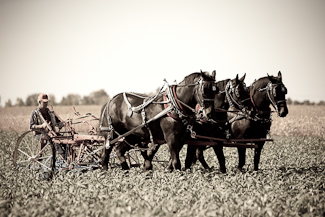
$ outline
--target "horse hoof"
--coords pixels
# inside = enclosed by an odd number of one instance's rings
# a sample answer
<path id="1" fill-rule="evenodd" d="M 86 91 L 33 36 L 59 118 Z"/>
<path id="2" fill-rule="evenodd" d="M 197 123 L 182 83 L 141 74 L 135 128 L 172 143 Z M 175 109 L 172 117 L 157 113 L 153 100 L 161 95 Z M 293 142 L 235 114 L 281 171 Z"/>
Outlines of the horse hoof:
<path id="1" fill-rule="evenodd" d="M 143 167 L 142 172 L 147 172 L 152 171 L 152 168 L 144 168 Z"/>
<path id="2" fill-rule="evenodd" d="M 171 169 L 165 169 L 164 173 L 172 173 L 174 171 Z"/>

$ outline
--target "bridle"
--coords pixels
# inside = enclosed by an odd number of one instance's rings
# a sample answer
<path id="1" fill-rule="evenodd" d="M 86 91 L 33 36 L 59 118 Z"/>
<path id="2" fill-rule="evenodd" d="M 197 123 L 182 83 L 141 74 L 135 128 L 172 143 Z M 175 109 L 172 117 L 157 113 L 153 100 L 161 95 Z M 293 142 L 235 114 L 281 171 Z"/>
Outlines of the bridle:
<path id="1" fill-rule="evenodd" d="M 275 110 L 276 110 L 277 114 L 279 113 L 279 109 L 278 108 L 281 103 L 285 103 L 287 101 L 286 99 L 282 100 L 276 100 L 276 88 L 279 86 L 281 86 L 281 91 L 286 94 L 287 92 L 287 90 L 283 83 L 275 84 L 274 84 L 271 82 L 269 82 L 265 88 L 260 88 L 259 91 L 261 92 L 266 91 L 267 93 L 267 95 L 271 103 Z"/>
<path id="2" fill-rule="evenodd" d="M 236 107 L 242 110 L 243 109 L 245 109 L 245 107 L 243 104 L 243 102 L 247 100 L 247 99 L 239 101 L 234 98 L 233 95 L 234 95 L 238 98 L 236 99 L 240 99 L 241 96 L 238 87 L 239 89 L 239 84 L 238 84 L 234 87 L 232 83 L 232 80 L 229 80 L 226 85 L 226 87 L 224 91 L 219 91 L 218 95 L 219 94 L 221 94 L 225 93 L 226 97 L 230 107 L 236 108 Z M 245 84 L 243 81 L 244 88 L 245 90 L 247 89 Z"/>
<path id="3" fill-rule="evenodd" d="M 214 102 L 214 99 L 204 98 L 204 84 L 212 84 L 212 88 L 211 88 L 214 93 L 217 89 L 216 82 L 214 81 L 203 81 L 202 77 L 198 80 L 199 84 L 195 90 L 196 96 L 197 94 L 198 103 L 200 106 L 200 107 L 197 111 L 196 109 L 196 113 L 202 116 L 207 116 L 204 111 L 205 107 L 205 102 Z M 200 91 L 201 93 L 198 92 Z"/>
<path id="4" fill-rule="evenodd" d="M 282 91 L 285 95 L 287 93 L 287 89 L 286 88 L 282 82 L 280 83 L 273 84 L 270 80 L 266 86 L 266 87 L 258 89 L 259 93 L 260 92 L 266 91 L 268 98 L 271 104 L 279 116 L 279 107 L 281 103 L 285 103 L 287 101 L 286 99 L 282 100 L 276 100 L 276 95 L 277 95 L 276 91 L 277 87 L 281 86 L 281 93 Z M 259 112 L 259 110 L 256 105 L 253 99 L 252 90 L 250 90 L 250 98 L 254 108 L 256 112 Z M 253 87 L 256 81 L 252 84 L 252 88 Z"/>
<path id="5" fill-rule="evenodd" d="M 164 80 L 167 85 L 166 92 L 166 94 L 168 98 L 173 105 L 176 111 L 180 118 L 184 117 L 188 117 L 188 116 L 182 106 L 182 105 L 189 109 L 190 110 L 196 115 L 207 117 L 205 113 L 205 102 L 208 101 L 214 101 L 214 99 L 212 99 L 204 98 L 204 88 L 205 90 L 204 84 L 212 84 L 212 91 L 216 91 L 217 89 L 216 84 L 215 86 L 215 81 L 204 81 L 202 77 L 200 77 L 200 79 L 196 82 L 192 84 L 173 85 L 169 85 L 166 80 Z M 187 87 L 192 86 L 196 86 L 194 92 L 196 96 L 198 104 L 200 105 L 200 107 L 197 111 L 196 109 L 191 107 L 178 99 L 176 95 L 176 87 Z"/>

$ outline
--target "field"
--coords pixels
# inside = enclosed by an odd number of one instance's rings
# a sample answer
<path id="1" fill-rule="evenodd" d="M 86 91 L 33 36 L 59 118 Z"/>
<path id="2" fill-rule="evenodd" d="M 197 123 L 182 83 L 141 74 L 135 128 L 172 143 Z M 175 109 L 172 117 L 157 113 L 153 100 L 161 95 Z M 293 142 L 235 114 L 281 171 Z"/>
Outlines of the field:
<path id="1" fill-rule="evenodd" d="M 99 170 L 85 173 L 77 172 L 58 172 L 52 180 L 47 180 L 42 172 L 34 172 L 24 169 L 17 171 L 12 169 L 12 154 L 16 140 L 22 132 L 28 129 L 28 123 L 29 115 L 33 108 L 0 108 L 0 216 L 140 216 L 318 216 L 325 216 L 325 107 L 319 106 L 289 106 L 289 115 L 285 118 L 278 118 L 275 114 L 271 132 L 275 142 L 266 144 L 262 152 L 260 168 L 258 172 L 253 171 L 253 150 L 247 150 L 247 163 L 243 171 L 238 171 L 236 167 L 238 160 L 236 148 L 224 148 L 228 172 L 224 175 L 218 170 L 219 166 L 212 150 L 207 150 L 204 154 L 208 164 L 214 168 L 210 171 L 205 171 L 200 164 L 196 164 L 191 171 L 184 171 L 166 172 L 163 165 L 155 162 L 153 172 L 142 173 L 141 168 L 132 168 L 128 173 L 116 168 L 106 172 Z M 81 114 L 92 112 L 99 117 L 100 106 L 76 107 Z M 54 109 L 65 119 L 74 116 L 68 107 L 59 107 Z M 168 156 L 167 148 L 164 144 L 158 153 L 160 159 L 167 160 Z M 181 151 L 182 164 L 184 165 L 185 146 Z M 87 129 L 75 127 L 83 132 Z"/>

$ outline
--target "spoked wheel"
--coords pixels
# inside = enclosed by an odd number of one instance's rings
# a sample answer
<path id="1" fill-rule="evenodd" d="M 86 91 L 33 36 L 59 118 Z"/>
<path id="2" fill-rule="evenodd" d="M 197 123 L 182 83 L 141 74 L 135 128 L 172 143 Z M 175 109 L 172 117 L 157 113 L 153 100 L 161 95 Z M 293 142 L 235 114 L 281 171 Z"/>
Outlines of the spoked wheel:
<path id="1" fill-rule="evenodd" d="M 35 136 L 33 131 L 27 131 L 21 135 L 17 141 L 15 149 L 13 155 L 13 163 L 15 168 L 27 168 L 33 170 L 37 170 L 41 169 L 46 170 L 52 170 L 53 166 L 54 158 L 53 159 L 54 152 L 54 148 L 51 141 L 48 138 L 47 134 L 42 132 L 36 136 Z"/>

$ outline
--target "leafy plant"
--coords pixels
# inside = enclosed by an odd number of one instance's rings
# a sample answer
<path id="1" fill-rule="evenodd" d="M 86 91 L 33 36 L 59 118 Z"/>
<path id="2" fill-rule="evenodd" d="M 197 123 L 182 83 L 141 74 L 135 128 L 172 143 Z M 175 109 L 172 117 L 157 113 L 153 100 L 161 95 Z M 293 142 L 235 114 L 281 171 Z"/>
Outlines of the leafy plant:
<path id="1" fill-rule="evenodd" d="M 260 171 L 256 172 L 252 170 L 253 160 L 253 150 L 247 150 L 247 165 L 244 171 L 237 171 L 236 166 L 238 161 L 237 150 L 233 148 L 224 148 L 228 171 L 226 175 L 218 171 L 219 166 L 214 153 L 209 149 L 204 153 L 206 159 L 213 168 L 211 171 L 205 171 L 199 164 L 195 165 L 191 171 L 176 171 L 171 173 L 167 172 L 161 164 L 155 163 L 153 172 L 142 173 L 141 168 L 133 168 L 127 172 L 123 171 L 119 168 L 114 168 L 108 171 L 97 170 L 90 172 L 57 172 L 52 180 L 47 180 L 44 172 L 24 169 L 14 170 L 12 164 L 12 153 L 19 134 L 15 133 L 0 132 L 0 215 L 23 216 L 144 216 L 288 216 L 300 216 L 307 214 L 314 216 L 322 216 L 325 212 L 325 143 L 323 139 L 318 137 L 276 137 L 274 143 L 266 143 L 262 153 Z M 159 159 L 169 159 L 168 146 L 163 145 L 158 153 Z M 180 151 L 183 164 L 186 147 Z"/>

